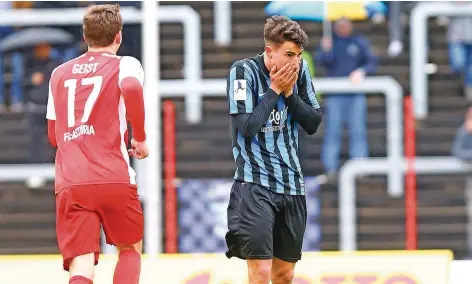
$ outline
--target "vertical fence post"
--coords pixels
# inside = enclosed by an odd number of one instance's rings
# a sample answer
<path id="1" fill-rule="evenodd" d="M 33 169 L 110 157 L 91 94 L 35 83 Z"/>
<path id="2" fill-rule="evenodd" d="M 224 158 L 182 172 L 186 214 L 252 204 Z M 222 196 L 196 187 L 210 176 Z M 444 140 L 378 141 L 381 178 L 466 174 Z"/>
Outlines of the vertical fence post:
<path id="1" fill-rule="evenodd" d="M 176 176 L 176 123 L 175 106 L 173 102 L 168 100 L 163 103 L 164 126 L 163 124 L 164 138 L 164 174 L 165 196 L 165 253 L 178 253 L 178 235 L 177 212 L 177 197 L 175 184 Z"/>
<path id="2" fill-rule="evenodd" d="M 407 163 L 407 167 L 405 183 L 406 190 L 405 191 L 405 198 L 406 234 L 406 250 L 416 250 L 417 248 L 418 235 L 417 230 L 417 199 L 416 176 L 415 168 L 416 146 L 416 135 L 413 102 L 412 98 L 409 96 L 404 99 L 404 122 L 405 126 L 404 129 L 405 133 L 404 138 L 405 148 L 405 156 Z"/>

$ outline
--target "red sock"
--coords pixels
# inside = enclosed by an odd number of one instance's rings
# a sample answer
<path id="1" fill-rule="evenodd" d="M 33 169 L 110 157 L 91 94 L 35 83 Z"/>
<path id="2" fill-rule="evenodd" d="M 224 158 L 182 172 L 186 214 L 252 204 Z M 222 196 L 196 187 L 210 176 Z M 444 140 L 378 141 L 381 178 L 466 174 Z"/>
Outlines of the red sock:
<path id="1" fill-rule="evenodd" d="M 116 284 L 138 284 L 140 275 L 141 265 L 141 257 L 139 253 L 134 250 L 125 250 L 120 253 L 118 262 L 115 269 L 113 283 Z"/>
<path id="2" fill-rule="evenodd" d="M 93 284 L 93 281 L 85 277 L 81 276 L 74 276 L 69 280 L 69 284 Z"/>

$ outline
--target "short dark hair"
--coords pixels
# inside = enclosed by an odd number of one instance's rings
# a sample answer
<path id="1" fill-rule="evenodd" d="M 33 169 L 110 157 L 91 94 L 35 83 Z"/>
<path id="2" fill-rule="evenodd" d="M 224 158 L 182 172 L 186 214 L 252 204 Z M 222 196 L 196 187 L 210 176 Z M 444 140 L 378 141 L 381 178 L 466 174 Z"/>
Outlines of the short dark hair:
<path id="1" fill-rule="evenodd" d="M 113 42 L 117 33 L 121 31 L 123 26 L 123 21 L 120 12 L 120 8 L 119 4 L 105 4 L 101 5 L 92 5 L 88 7 L 83 18 L 83 31 L 85 39 L 88 45 L 92 47 L 105 47 L 111 45 Z"/>
<path id="2" fill-rule="evenodd" d="M 302 48 L 306 47 L 308 43 L 308 39 L 307 34 L 303 30 L 298 23 L 285 16 L 272 16 L 266 20 L 264 28 L 264 39 L 265 43 L 283 44 L 284 42 L 289 41 L 293 42 L 298 45 Z"/>

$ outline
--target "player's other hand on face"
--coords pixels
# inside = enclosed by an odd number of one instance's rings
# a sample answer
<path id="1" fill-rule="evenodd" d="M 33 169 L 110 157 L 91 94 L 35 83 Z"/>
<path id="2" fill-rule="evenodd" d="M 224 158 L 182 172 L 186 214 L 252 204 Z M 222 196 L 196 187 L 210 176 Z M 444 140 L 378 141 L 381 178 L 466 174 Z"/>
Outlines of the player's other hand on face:
<path id="1" fill-rule="evenodd" d="M 285 97 L 288 97 L 292 95 L 293 91 L 293 89 L 298 79 L 299 72 L 300 68 L 300 64 L 297 64 L 293 63 L 294 67 L 295 67 L 294 76 L 290 77 L 292 78 L 289 85 L 287 89 L 283 90 Z"/>
<path id="2" fill-rule="evenodd" d="M 134 157 L 141 160 L 142 159 L 146 158 L 149 154 L 149 149 L 146 143 L 146 141 L 140 142 L 137 141 L 133 138 L 131 141 L 131 146 L 132 148 L 128 150 L 129 155 L 132 157 Z"/>
<path id="3" fill-rule="evenodd" d="M 287 90 L 295 79 L 298 75 L 297 68 L 296 64 L 291 63 L 287 63 L 286 65 L 279 70 L 276 69 L 278 68 L 274 65 L 270 71 L 271 84 L 270 87 L 273 90 L 278 94 L 281 94 L 285 90 Z"/>

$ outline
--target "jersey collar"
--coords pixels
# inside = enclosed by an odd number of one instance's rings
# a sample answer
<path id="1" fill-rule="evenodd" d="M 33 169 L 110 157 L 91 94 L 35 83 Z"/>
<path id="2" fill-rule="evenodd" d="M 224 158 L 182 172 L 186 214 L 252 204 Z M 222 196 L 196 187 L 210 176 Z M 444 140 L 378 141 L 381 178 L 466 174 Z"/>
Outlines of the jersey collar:
<path id="1" fill-rule="evenodd" d="M 260 53 L 256 56 L 255 60 L 258 66 L 262 71 L 267 78 L 270 78 L 270 73 L 268 69 L 266 67 L 264 61 L 264 53 Z"/>
<path id="2" fill-rule="evenodd" d="M 105 51 L 100 51 L 102 52 L 94 51 L 88 51 L 84 54 L 89 55 L 103 55 L 101 54 L 116 55 L 112 53 L 113 52 Z"/>

